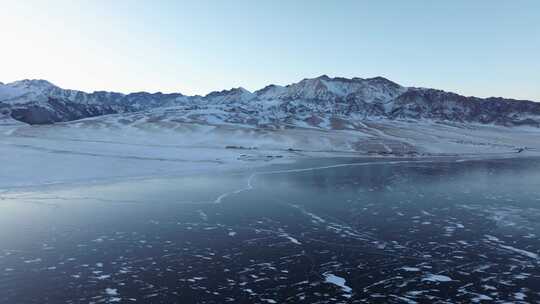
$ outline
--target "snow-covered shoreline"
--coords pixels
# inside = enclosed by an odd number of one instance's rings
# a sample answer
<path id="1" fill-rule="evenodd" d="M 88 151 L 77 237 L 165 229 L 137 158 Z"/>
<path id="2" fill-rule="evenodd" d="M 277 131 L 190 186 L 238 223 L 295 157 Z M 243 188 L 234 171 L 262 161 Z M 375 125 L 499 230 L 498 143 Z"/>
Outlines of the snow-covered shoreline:
<path id="1" fill-rule="evenodd" d="M 252 170 L 271 164 L 281 164 L 307 158 L 348 157 L 375 158 L 418 158 L 452 157 L 459 161 L 470 159 L 539 156 L 540 131 L 535 128 L 512 128 L 493 126 L 457 126 L 432 123 L 389 121 L 367 121 L 364 128 L 357 130 L 329 130 L 298 127 L 272 130 L 248 128 L 244 126 L 199 124 L 141 121 L 128 124 L 122 123 L 123 116 L 113 115 L 67 123 L 41 126 L 31 126 L 6 118 L 0 122 L 0 191 L 12 191 L 41 186 L 69 184 L 104 183 L 134 179 L 144 179 Z M 528 149 L 522 153 L 517 153 L 520 146 Z"/>

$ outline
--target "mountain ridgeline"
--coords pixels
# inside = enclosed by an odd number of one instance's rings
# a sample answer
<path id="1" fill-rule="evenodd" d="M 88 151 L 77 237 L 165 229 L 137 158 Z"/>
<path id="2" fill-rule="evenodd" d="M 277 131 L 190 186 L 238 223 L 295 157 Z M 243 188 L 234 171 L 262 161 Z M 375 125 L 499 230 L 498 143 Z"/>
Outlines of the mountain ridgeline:
<path id="1" fill-rule="evenodd" d="M 109 114 L 147 111 L 167 107 L 181 107 L 185 109 L 197 109 L 217 107 L 228 113 L 242 113 L 253 118 L 251 124 L 258 124 L 257 117 L 269 117 L 275 122 L 295 120 L 306 120 L 316 116 L 328 116 L 359 120 L 370 118 L 447 121 L 454 122 L 493 124 L 509 126 L 526 125 L 540 127 L 540 104 L 530 101 L 499 98 L 487 98 L 467 97 L 452 93 L 434 89 L 405 87 L 381 77 L 369 78 L 332 78 L 325 75 L 316 78 L 308 79 L 285 86 L 270 85 L 255 92 L 250 92 L 242 88 L 213 92 L 205 96 L 188 96 L 177 93 L 170 94 L 141 92 L 128 94 L 100 91 L 89 93 L 73 90 L 62 89 L 45 80 L 23 80 L 5 84 L 0 83 L 0 113 L 30 124 L 46 124 L 68 121 Z"/>

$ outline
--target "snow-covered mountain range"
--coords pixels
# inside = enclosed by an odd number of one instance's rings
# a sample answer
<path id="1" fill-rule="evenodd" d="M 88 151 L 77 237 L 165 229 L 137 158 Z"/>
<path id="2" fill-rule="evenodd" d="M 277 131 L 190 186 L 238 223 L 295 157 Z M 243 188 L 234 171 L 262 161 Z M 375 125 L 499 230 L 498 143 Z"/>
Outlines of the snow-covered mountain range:
<path id="1" fill-rule="evenodd" d="M 0 83 L 0 112 L 22 122 L 33 124 L 46 124 L 116 113 L 147 112 L 158 119 L 167 113 L 169 119 L 176 119 L 186 122 L 210 123 L 215 122 L 241 124 L 264 127 L 288 125 L 334 129 L 346 129 L 348 125 L 358 123 L 367 118 L 382 118 L 394 120 L 427 120 L 505 125 L 506 126 L 526 125 L 540 127 L 540 104 L 530 101 L 495 98 L 466 97 L 454 93 L 425 88 L 405 87 L 381 77 L 369 78 L 332 78 L 325 75 L 305 80 L 285 86 L 271 85 L 252 93 L 240 87 L 213 93 L 204 96 L 188 96 L 178 93 L 169 94 L 140 92 L 128 94 L 100 91 L 88 93 L 60 88 L 45 80 L 22 80 L 6 84 Z"/>

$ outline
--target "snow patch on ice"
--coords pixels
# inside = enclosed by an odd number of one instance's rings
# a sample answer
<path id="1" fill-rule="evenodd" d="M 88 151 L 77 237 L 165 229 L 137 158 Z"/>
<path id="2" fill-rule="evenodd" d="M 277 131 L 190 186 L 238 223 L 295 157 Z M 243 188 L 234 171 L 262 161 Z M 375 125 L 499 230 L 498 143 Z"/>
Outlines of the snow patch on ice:
<path id="1" fill-rule="evenodd" d="M 343 278 L 335 275 L 331 273 L 324 273 L 325 282 L 340 287 L 343 292 L 345 293 L 344 296 L 348 298 L 352 296 L 352 291 L 353 291 L 350 287 L 346 285 L 346 280 Z"/>
<path id="2" fill-rule="evenodd" d="M 539 259 L 539 255 L 536 253 L 535 253 L 521 249 L 516 248 L 511 246 L 499 244 L 500 247 L 514 252 L 524 256 L 526 256 L 533 259 Z"/>
<path id="3" fill-rule="evenodd" d="M 449 277 L 444 275 L 434 274 L 429 274 L 422 279 L 422 281 L 437 282 L 449 282 L 454 281 Z"/>

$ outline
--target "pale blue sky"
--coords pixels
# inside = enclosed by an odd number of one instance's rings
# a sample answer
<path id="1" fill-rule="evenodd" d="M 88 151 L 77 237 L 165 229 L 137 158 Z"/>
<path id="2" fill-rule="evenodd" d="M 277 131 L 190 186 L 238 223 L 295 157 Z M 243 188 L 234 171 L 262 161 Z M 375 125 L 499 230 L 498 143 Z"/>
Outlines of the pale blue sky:
<path id="1" fill-rule="evenodd" d="M 512 97 L 540 101 L 540 0 L 412 1 L 317 1 L 313 0 L 297 1 L 259 0 L 243 1 L 21 1 L 1 0 L 0 19 L 0 81 L 7 82 L 24 78 L 44 78 L 62 87 L 86 90 L 145 91 L 181 92 L 185 94 L 205 94 L 211 91 L 241 86 L 253 91 L 270 83 L 287 84 L 305 78 L 326 74 L 330 76 L 365 77 L 383 76 L 407 86 L 419 86 L 439 88 L 467 95 Z"/>

